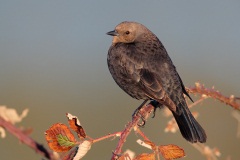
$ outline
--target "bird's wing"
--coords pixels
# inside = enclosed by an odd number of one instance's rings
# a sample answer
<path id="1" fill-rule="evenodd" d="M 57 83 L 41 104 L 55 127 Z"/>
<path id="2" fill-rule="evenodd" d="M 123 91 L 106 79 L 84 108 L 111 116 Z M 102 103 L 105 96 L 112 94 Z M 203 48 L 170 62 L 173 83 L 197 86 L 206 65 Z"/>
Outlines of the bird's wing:
<path id="1" fill-rule="evenodd" d="M 141 60 L 145 62 L 144 63 L 143 67 L 141 68 L 139 73 L 140 77 L 140 79 L 139 83 L 142 87 L 146 94 L 151 98 L 159 101 L 166 105 L 171 110 L 176 113 L 178 113 L 177 108 L 177 106 L 181 103 L 185 103 L 185 100 L 183 96 L 183 93 L 185 93 L 185 89 L 183 90 L 184 86 L 177 72 L 175 67 L 172 62 L 163 46 L 160 46 L 164 48 L 158 49 L 157 52 L 149 54 L 149 52 L 142 50 L 138 49 L 141 47 L 136 47 L 135 49 L 136 53 L 134 54 L 138 54 L 147 55 Z"/>
<path id="2" fill-rule="evenodd" d="M 161 69 L 156 70 L 156 71 L 146 67 L 147 68 L 141 69 L 140 74 L 141 76 L 140 81 L 141 87 L 142 85 L 144 90 L 148 95 L 149 97 L 163 103 L 164 104 L 171 110 L 175 112 L 177 112 L 177 107 L 179 102 L 180 104 L 179 98 L 182 98 L 182 94 L 181 85 L 178 80 L 175 76 L 173 71 L 171 70 L 161 68 Z"/>

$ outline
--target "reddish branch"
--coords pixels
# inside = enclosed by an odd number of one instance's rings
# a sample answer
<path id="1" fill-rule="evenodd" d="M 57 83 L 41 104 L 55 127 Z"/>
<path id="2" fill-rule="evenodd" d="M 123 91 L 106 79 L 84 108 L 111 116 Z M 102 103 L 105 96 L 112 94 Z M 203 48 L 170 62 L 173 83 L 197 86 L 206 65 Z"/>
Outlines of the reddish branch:
<path id="1" fill-rule="evenodd" d="M 150 104 L 143 106 L 139 112 L 140 113 L 134 116 L 132 121 L 128 123 L 128 124 L 123 131 L 121 135 L 117 146 L 114 152 L 113 151 L 113 155 L 111 159 L 111 160 L 115 160 L 118 159 L 119 156 L 121 156 L 123 144 L 124 144 L 127 138 L 127 137 L 131 131 L 136 125 L 137 127 L 142 118 L 141 117 L 141 116 L 144 117 L 145 121 L 149 116 L 152 111 L 153 111 L 154 107 Z"/>
<path id="2" fill-rule="evenodd" d="M 214 88 L 205 88 L 204 85 L 203 85 L 199 83 L 195 83 L 195 87 L 186 88 L 188 89 L 186 90 L 190 93 L 205 95 L 214 99 L 216 99 L 220 101 L 221 102 L 233 107 L 235 109 L 240 110 L 240 103 L 236 102 L 238 101 L 236 100 L 240 98 L 237 98 L 232 95 L 228 97 L 223 95 L 218 91 L 214 90 Z"/>
<path id="3" fill-rule="evenodd" d="M 53 152 L 50 151 L 45 148 L 44 147 L 44 146 L 40 144 L 24 133 L 18 128 L 9 122 L 5 121 L 1 116 L 0 118 L 0 126 L 1 126 L 7 130 L 10 133 L 16 137 L 23 143 L 27 145 L 31 148 L 33 149 L 39 154 L 51 160 L 54 160 Z"/>
<path id="4" fill-rule="evenodd" d="M 114 132 L 116 133 L 109 134 L 105 136 L 103 136 L 99 138 L 94 139 L 93 138 L 92 143 L 94 143 L 107 139 L 112 137 L 116 137 L 120 135 L 121 135 L 122 132 Z M 91 137 L 91 139 L 92 139 L 92 138 Z"/>

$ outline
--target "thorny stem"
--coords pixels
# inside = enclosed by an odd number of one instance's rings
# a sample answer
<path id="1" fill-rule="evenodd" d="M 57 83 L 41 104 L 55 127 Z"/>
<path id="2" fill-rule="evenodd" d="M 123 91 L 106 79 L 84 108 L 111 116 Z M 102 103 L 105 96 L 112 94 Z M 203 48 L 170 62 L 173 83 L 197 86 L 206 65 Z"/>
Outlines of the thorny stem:
<path id="1" fill-rule="evenodd" d="M 148 139 L 148 137 L 139 129 L 140 128 L 136 126 L 134 129 L 141 137 L 144 137 L 142 138 L 146 141 L 150 141 L 150 139 Z"/>
<path id="2" fill-rule="evenodd" d="M 5 121 L 1 116 L 0 118 L 0 126 L 4 127 L 7 131 L 19 139 L 20 141 L 36 151 L 39 154 L 50 160 L 54 160 L 57 158 L 54 158 L 53 152 L 50 151 L 45 148 L 44 147 L 42 144 L 40 144 L 27 135 L 25 134 L 18 128 L 9 122 Z"/>
<path id="3" fill-rule="evenodd" d="M 201 98 L 194 102 L 195 103 L 188 104 L 188 107 L 191 108 L 195 106 L 207 98 L 208 97 L 201 97 Z"/>
<path id="4" fill-rule="evenodd" d="M 116 137 L 120 136 L 122 132 L 114 132 L 116 133 L 109 134 L 105 136 L 97 138 L 91 141 L 94 143 L 107 139 L 112 137 Z"/>
<path id="5" fill-rule="evenodd" d="M 150 113 L 153 111 L 154 107 L 150 104 L 147 105 L 145 105 L 139 110 L 139 114 L 137 114 L 133 117 L 132 121 L 128 123 L 128 124 L 125 128 L 121 134 L 118 144 L 114 152 L 113 153 L 111 160 L 116 160 L 121 155 L 122 151 L 123 144 L 124 144 L 127 138 L 127 137 L 131 131 L 135 126 L 138 126 L 138 122 L 142 119 L 143 116 L 145 120 L 149 117 Z"/>
<path id="6" fill-rule="evenodd" d="M 232 95 L 229 97 L 223 95 L 218 91 L 214 90 L 214 88 L 205 88 L 204 85 L 203 85 L 199 83 L 195 83 L 195 87 L 186 88 L 188 89 L 186 90 L 190 93 L 205 95 L 212 98 L 219 100 L 221 102 L 233 107 L 235 109 L 240 111 L 240 103 L 239 103 L 236 101 L 240 98 L 235 97 Z"/>

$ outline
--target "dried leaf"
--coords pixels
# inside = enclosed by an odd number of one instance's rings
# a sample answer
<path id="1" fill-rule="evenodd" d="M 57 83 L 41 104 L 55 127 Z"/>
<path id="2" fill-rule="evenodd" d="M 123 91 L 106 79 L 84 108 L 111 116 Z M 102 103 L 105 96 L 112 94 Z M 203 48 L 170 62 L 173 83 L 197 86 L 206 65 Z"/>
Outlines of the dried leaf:
<path id="1" fill-rule="evenodd" d="M 136 142 L 140 145 L 149 149 L 154 150 L 154 148 L 155 144 L 149 141 L 143 141 L 140 139 L 139 138 Z"/>
<path id="2" fill-rule="evenodd" d="M 85 156 L 88 151 L 90 150 L 92 143 L 90 141 L 84 140 L 86 141 L 83 141 L 80 145 L 76 146 L 69 151 L 66 156 L 64 156 L 63 160 L 78 160 Z"/>
<path id="3" fill-rule="evenodd" d="M 67 113 L 66 116 L 67 116 L 69 125 L 72 130 L 75 131 L 80 139 L 86 138 L 86 134 L 83 128 L 80 123 L 79 119 L 75 116 L 74 116 L 69 113 Z"/>
<path id="4" fill-rule="evenodd" d="M 143 153 L 134 158 L 134 160 L 155 160 L 155 154 L 153 153 L 149 154 L 145 153 Z"/>
<path id="5" fill-rule="evenodd" d="M 124 152 L 124 156 L 125 154 L 129 159 L 129 160 L 133 159 L 134 156 L 135 158 L 135 153 L 132 151 L 128 149 Z"/>
<path id="6" fill-rule="evenodd" d="M 84 157 L 86 153 L 90 150 L 92 143 L 90 141 L 84 140 L 86 141 L 82 141 L 84 142 L 80 144 L 79 147 L 78 151 L 75 157 L 79 159 L 83 157 L 83 155 Z"/>
<path id="7" fill-rule="evenodd" d="M 184 157 L 185 155 L 185 153 L 183 149 L 175 145 L 171 144 L 169 145 L 163 145 L 159 146 L 159 150 L 163 157 L 167 160 L 168 160 Z"/>
<path id="8" fill-rule="evenodd" d="M 16 110 L 12 108 L 8 108 L 5 106 L 0 106 L 0 116 L 5 120 L 12 123 L 13 124 L 23 121 L 21 120 L 26 117 L 28 113 L 29 110 L 28 109 L 24 109 L 21 114 L 21 115 L 18 114 Z"/>
<path id="9" fill-rule="evenodd" d="M 69 128 L 65 125 L 60 123 L 57 123 L 52 126 L 45 132 L 45 136 L 46 140 L 48 143 L 49 147 L 53 150 L 57 152 L 65 152 L 70 150 L 76 143 L 76 141 L 73 134 L 71 132 Z"/>
<path id="10" fill-rule="evenodd" d="M 0 118 L 1 116 L 4 120 L 9 122 L 13 124 L 21 122 L 23 118 L 25 118 L 27 115 L 29 110 L 28 109 L 24 109 L 21 114 L 21 115 L 18 114 L 16 110 L 12 108 L 8 108 L 5 106 L 0 106 Z M 6 133 L 4 128 L 0 127 L 0 136 L 1 138 L 5 138 L 6 137 Z"/>

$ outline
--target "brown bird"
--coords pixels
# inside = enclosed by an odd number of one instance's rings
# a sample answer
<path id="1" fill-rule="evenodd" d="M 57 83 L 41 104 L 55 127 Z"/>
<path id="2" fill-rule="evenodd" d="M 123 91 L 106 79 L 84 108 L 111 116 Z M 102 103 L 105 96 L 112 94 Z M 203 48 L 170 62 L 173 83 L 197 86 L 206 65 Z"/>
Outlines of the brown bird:
<path id="1" fill-rule="evenodd" d="M 114 30 L 107 33 L 109 35 L 113 36 L 112 44 L 108 52 L 108 58 L 107 60 L 109 69 L 115 82 L 128 94 L 132 97 L 138 99 L 143 99 L 145 103 L 149 100 L 153 100 L 168 107 L 171 111 L 179 127 L 181 133 L 184 138 L 192 143 L 199 142 L 206 142 L 207 137 L 204 130 L 192 115 L 187 105 L 183 94 L 187 95 L 192 100 L 188 93 L 186 91 L 183 83 L 165 48 L 155 34 L 154 34 L 142 24 L 135 22 L 129 22 L 125 21 L 117 25 Z"/>

